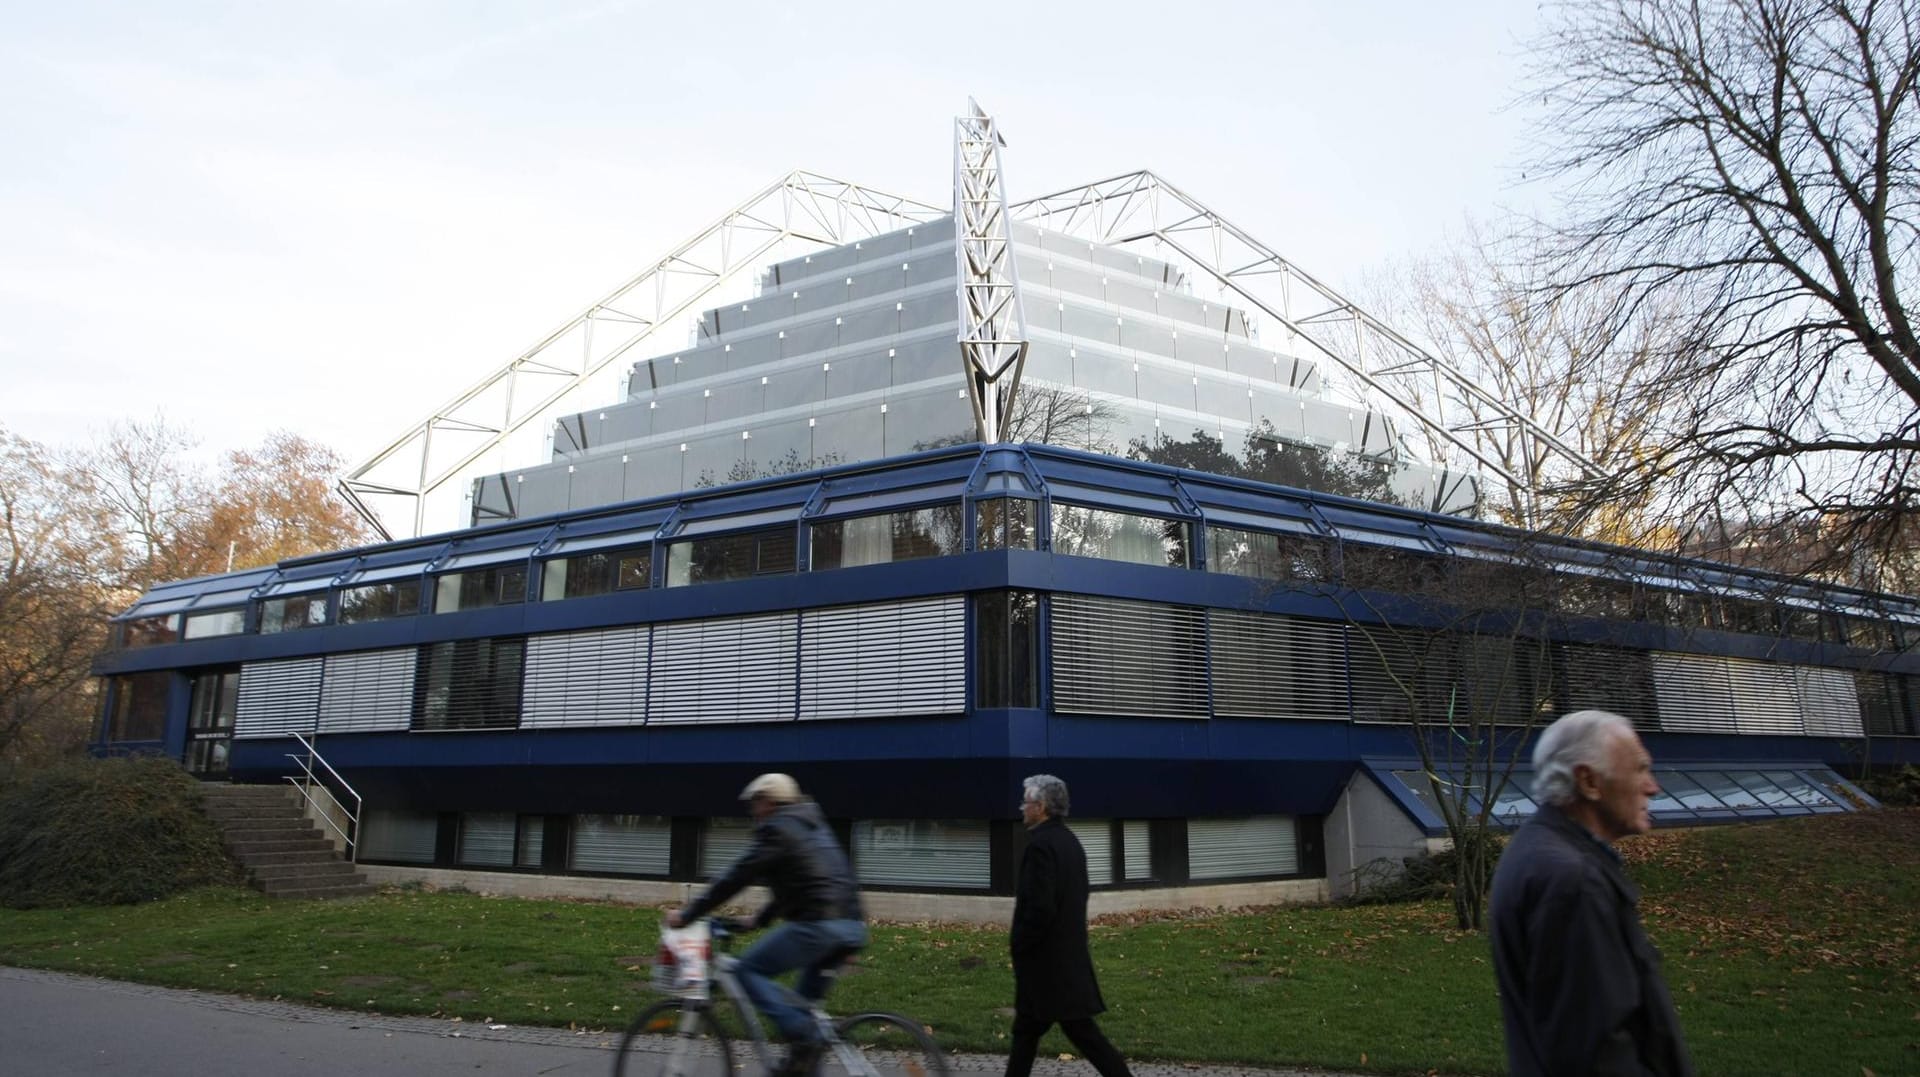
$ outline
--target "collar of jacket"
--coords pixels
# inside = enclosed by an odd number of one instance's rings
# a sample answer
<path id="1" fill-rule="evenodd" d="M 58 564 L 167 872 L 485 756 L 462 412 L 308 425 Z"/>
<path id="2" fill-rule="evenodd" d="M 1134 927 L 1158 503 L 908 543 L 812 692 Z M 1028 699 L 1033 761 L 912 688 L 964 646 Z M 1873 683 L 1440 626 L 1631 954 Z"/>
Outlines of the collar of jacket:
<path id="1" fill-rule="evenodd" d="M 1609 881 L 1628 903 L 1637 905 L 1640 894 L 1637 888 L 1626 875 L 1623 862 L 1616 850 L 1554 805 L 1541 804 L 1535 817 L 1541 824 L 1561 834 L 1575 847 L 1596 861 Z"/>
<path id="2" fill-rule="evenodd" d="M 1030 833 L 1051 826 L 1065 826 L 1061 819 L 1050 815 L 1038 822 L 1026 828 Z"/>

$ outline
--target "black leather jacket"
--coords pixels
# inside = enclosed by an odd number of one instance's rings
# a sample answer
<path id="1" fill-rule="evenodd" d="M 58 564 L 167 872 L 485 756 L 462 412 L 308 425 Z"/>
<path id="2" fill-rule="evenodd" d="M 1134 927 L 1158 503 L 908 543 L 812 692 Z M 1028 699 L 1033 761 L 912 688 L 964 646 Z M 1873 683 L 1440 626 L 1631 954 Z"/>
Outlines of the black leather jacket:
<path id="1" fill-rule="evenodd" d="M 805 800 L 778 808 L 755 826 L 752 844 L 710 889 L 681 911 L 687 922 L 706 914 L 748 886 L 762 884 L 772 890 L 772 901 L 755 919 L 761 927 L 779 917 L 799 921 L 863 919 L 858 890 L 848 859 L 818 806 Z"/>

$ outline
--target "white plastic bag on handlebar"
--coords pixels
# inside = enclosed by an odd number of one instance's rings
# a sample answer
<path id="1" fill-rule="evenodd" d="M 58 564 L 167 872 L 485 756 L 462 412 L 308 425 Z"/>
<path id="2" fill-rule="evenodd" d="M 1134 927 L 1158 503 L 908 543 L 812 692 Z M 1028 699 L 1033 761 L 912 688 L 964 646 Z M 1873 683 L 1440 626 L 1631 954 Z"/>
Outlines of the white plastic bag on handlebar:
<path id="1" fill-rule="evenodd" d="M 704 991 L 707 981 L 710 956 L 710 935 L 708 921 L 702 919 L 676 930 L 661 923 L 660 946 L 653 968 L 652 986 L 655 990 L 676 994 L 689 994 Z"/>

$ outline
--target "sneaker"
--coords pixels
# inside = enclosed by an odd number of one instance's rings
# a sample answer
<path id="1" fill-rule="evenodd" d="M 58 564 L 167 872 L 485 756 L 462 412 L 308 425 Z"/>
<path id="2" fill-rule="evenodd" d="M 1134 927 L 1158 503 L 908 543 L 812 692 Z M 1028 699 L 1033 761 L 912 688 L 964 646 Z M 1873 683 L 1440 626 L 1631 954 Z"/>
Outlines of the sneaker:
<path id="1" fill-rule="evenodd" d="M 816 1041 L 792 1044 L 785 1059 L 777 1072 L 778 1077 L 810 1077 L 816 1069 L 824 1051 L 824 1045 Z"/>

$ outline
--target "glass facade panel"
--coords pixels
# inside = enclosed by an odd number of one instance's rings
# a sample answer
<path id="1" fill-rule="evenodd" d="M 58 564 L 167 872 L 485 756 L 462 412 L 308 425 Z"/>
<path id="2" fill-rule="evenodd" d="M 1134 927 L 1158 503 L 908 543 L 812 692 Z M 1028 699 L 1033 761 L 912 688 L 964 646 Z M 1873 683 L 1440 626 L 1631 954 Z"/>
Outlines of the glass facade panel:
<path id="1" fill-rule="evenodd" d="M 418 613 L 422 582 L 417 579 L 406 579 L 347 588 L 340 591 L 339 620 L 342 625 L 414 615 Z"/>
<path id="2" fill-rule="evenodd" d="M 975 597 L 976 676 L 975 705 L 982 708 L 1037 707 L 1037 626 L 1038 598 L 1032 591 L 988 592 Z"/>
<path id="3" fill-rule="evenodd" d="M 108 725 L 108 739 L 114 741 L 156 741 L 164 737 L 171 675 L 164 672 L 147 672 L 113 678 L 113 708 Z"/>
<path id="4" fill-rule="evenodd" d="M 120 623 L 119 634 L 124 648 L 135 648 L 173 642 L 179 638 L 176 614 L 167 614 L 157 616 L 136 618 Z"/>
<path id="5" fill-rule="evenodd" d="M 705 537 L 671 544 L 668 549 L 666 586 L 674 586 L 744 579 L 760 575 L 789 574 L 796 571 L 796 531 L 792 525 L 762 531 Z"/>
<path id="6" fill-rule="evenodd" d="M 260 633 L 269 634 L 326 624 L 326 596 L 323 592 L 264 599 L 260 605 Z"/>
<path id="7" fill-rule="evenodd" d="M 483 638 L 427 644 L 419 649 L 412 722 L 414 731 L 435 731 L 517 727 L 519 722 L 522 672 L 526 640 Z"/>
<path id="8" fill-rule="evenodd" d="M 554 559 L 544 563 L 542 569 L 542 601 L 553 601 L 611 593 L 618 591 L 647 589 L 651 584 L 652 557 L 650 548 L 610 551 L 598 551 L 574 557 Z"/>
<path id="9" fill-rule="evenodd" d="M 1052 546 L 1055 553 L 1145 564 L 1184 568 L 1188 566 L 1189 525 L 1184 521 L 1057 503 L 1052 506 Z"/>
<path id="10" fill-rule="evenodd" d="M 241 608 L 190 614 L 184 618 L 184 639 L 194 639 L 231 635 L 243 633 L 245 624 L 245 610 Z"/>
<path id="11" fill-rule="evenodd" d="M 1294 534 L 1278 534 L 1211 526 L 1207 530 L 1208 567 L 1210 571 L 1270 580 L 1318 581 L 1326 579 L 1327 553 L 1325 544 L 1318 540 Z"/>
<path id="12" fill-rule="evenodd" d="M 1781 771 L 1763 772 L 1763 776 L 1805 806 L 1819 810 L 1839 810 L 1840 806 L 1810 782 L 1796 773 Z"/>
<path id="13" fill-rule="evenodd" d="M 437 581 L 434 612 L 438 613 L 523 603 L 527 594 L 527 565 L 521 561 L 439 576 Z"/>
<path id="14" fill-rule="evenodd" d="M 636 875 L 665 876 L 669 871 L 671 828 L 669 820 L 659 816 L 587 814 L 574 817 L 571 830 L 569 867 L 573 871 Z"/>
<path id="15" fill-rule="evenodd" d="M 975 502 L 977 547 L 982 550 L 995 549 L 1035 549 L 1037 545 L 1037 502 L 1022 498 L 994 498 Z"/>
<path id="16" fill-rule="evenodd" d="M 822 522 L 811 526 L 811 555 L 813 570 L 842 568 L 956 554 L 962 551 L 962 507 L 958 503 Z"/>
<path id="17" fill-rule="evenodd" d="M 853 823 L 852 852 L 856 874 L 861 884 L 985 890 L 989 885 L 989 832 L 986 822 L 975 820 L 872 820 Z"/>
<path id="18" fill-rule="evenodd" d="M 1751 771 L 1727 772 L 1727 776 L 1758 797 L 1767 807 L 1783 810 L 1793 810 L 1801 807 L 1798 801 L 1757 772 Z"/>
<path id="19" fill-rule="evenodd" d="M 1761 800 L 1722 772 L 1714 771 L 1693 770 L 1686 773 L 1730 809 L 1758 809 L 1764 806 Z"/>
<path id="20" fill-rule="evenodd" d="M 514 862 L 516 827 L 515 814 L 503 812 L 484 813 L 465 813 L 460 818 L 457 846 L 457 863 L 469 866 L 496 867 L 512 866 Z"/>
<path id="21" fill-rule="evenodd" d="M 356 841 L 358 856 L 363 860 L 411 863 L 432 863 L 435 859 L 439 817 L 435 813 L 372 808 L 363 815 Z"/>
<path id="22" fill-rule="evenodd" d="M 1684 808 L 1697 811 L 1724 811 L 1726 806 L 1694 780 L 1682 772 L 1656 771 L 1655 777 L 1663 792 L 1663 796 L 1676 800 Z"/>

